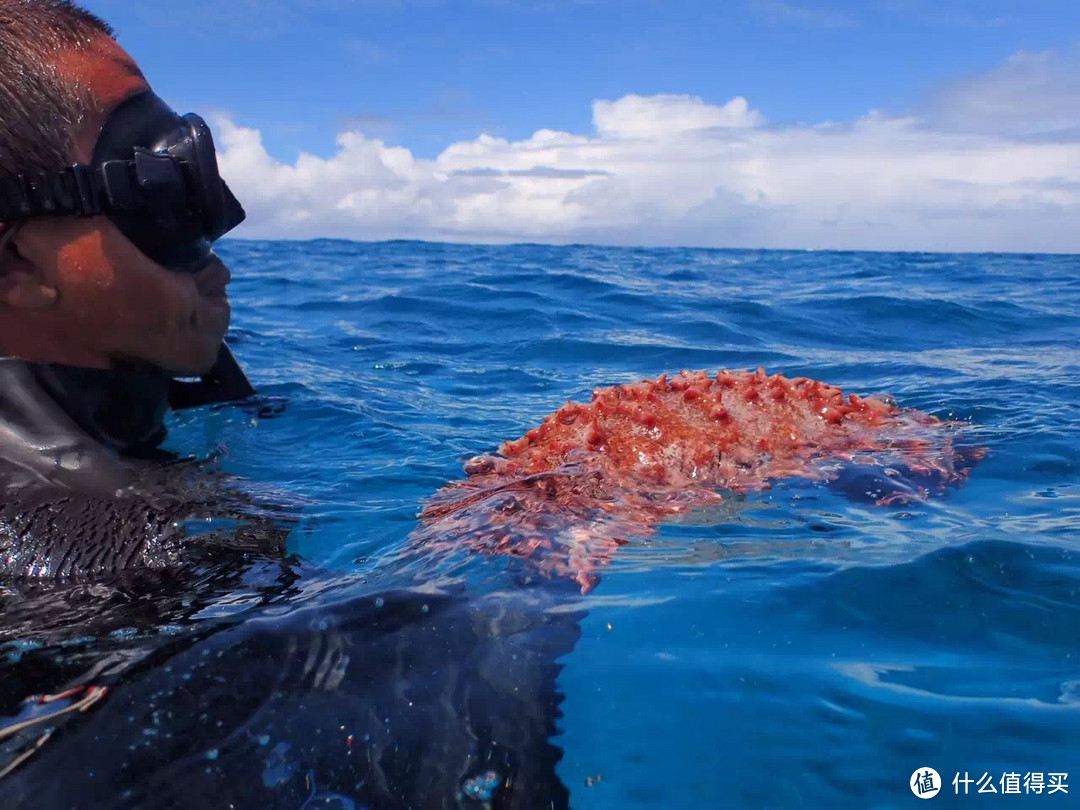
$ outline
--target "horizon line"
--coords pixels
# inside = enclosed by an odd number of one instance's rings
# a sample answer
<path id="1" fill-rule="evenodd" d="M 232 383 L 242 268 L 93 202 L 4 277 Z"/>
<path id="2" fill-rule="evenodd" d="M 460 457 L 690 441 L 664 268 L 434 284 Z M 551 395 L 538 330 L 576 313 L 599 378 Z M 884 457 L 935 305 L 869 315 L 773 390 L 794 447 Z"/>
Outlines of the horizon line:
<path id="1" fill-rule="evenodd" d="M 719 246 L 668 244 L 658 245 L 645 245 L 580 242 L 551 242 L 517 241 L 474 242 L 419 238 L 399 238 L 367 239 L 346 237 L 267 238 L 225 236 L 217 243 L 240 242 L 261 242 L 307 244 L 319 242 L 337 242 L 353 244 L 380 245 L 401 243 L 435 245 L 450 247 L 508 248 L 515 247 L 572 248 L 596 248 L 631 251 L 636 250 L 656 251 L 687 250 L 726 252 L 826 253 L 849 254 L 892 254 L 968 256 L 1026 256 L 1071 257 L 1080 258 L 1080 253 L 1064 251 L 996 250 L 936 250 L 905 248 L 898 249 L 882 248 L 835 248 Z"/>

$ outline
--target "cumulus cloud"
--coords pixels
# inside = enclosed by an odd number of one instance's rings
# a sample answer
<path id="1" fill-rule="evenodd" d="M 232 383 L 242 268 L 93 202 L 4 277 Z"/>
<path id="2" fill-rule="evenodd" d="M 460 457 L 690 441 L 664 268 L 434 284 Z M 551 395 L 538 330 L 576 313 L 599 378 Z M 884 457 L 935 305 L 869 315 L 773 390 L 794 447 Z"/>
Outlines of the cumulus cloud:
<path id="1" fill-rule="evenodd" d="M 751 110 L 746 98 L 736 97 L 723 106 L 707 105 L 699 98 L 682 95 L 659 95 L 648 97 L 629 95 L 615 101 L 595 101 L 593 107 L 593 121 L 599 136 L 607 139 L 630 138 L 663 138 L 674 134 L 698 131 L 713 128 L 744 127 L 757 126 L 764 121 L 757 111 Z"/>
<path id="2" fill-rule="evenodd" d="M 428 238 L 461 241 L 522 241 L 873 249 L 1080 251 L 1080 140 L 1069 134 L 1076 106 L 1058 116 L 1042 114 L 1038 138 L 1031 138 L 1032 125 L 1013 122 L 1006 102 L 1013 91 L 1030 99 L 1030 82 L 1016 81 L 1016 73 L 1032 74 L 1031 57 L 1017 56 L 998 72 L 944 92 L 922 115 L 890 116 L 872 112 L 854 121 L 773 127 L 742 97 L 716 105 L 688 95 L 629 96 L 593 103 L 593 132 L 582 134 L 542 129 L 520 142 L 486 135 L 448 145 L 435 159 L 419 159 L 406 149 L 353 130 L 340 134 L 332 158 L 301 155 L 293 165 L 278 161 L 266 151 L 259 132 L 224 119 L 218 121 L 221 170 L 249 210 L 250 221 L 239 234 L 254 237 Z M 945 114 L 950 91 L 953 107 L 984 109 L 979 125 L 962 126 Z M 1043 81 L 1038 110 L 1053 110 L 1049 100 L 1059 91 L 1067 101 L 1071 85 L 1059 78 Z"/>

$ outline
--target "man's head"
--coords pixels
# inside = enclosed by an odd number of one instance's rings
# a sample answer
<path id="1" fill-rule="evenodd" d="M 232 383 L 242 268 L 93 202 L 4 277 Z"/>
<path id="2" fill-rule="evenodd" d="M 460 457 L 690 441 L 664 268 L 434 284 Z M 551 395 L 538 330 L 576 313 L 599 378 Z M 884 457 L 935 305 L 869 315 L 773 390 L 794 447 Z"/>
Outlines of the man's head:
<path id="1" fill-rule="evenodd" d="M 224 288 L 229 274 L 215 257 L 198 273 L 182 273 L 164 268 L 139 250 L 106 215 L 87 217 L 38 217 L 0 225 L 0 354 L 39 362 L 107 368 L 121 362 L 146 362 L 183 376 L 205 373 L 213 364 L 231 316 Z M 75 163 L 90 164 L 102 129 L 114 111 L 125 102 L 150 90 L 133 59 L 120 48 L 103 22 L 65 0 L 0 0 L 0 179 L 62 170 Z"/>

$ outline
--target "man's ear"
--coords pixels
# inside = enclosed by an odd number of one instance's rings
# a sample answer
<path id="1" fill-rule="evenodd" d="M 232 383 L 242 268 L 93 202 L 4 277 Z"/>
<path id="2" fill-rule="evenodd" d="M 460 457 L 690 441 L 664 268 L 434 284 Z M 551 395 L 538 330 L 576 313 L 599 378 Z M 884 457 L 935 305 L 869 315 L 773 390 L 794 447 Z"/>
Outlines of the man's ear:
<path id="1" fill-rule="evenodd" d="M 58 297 L 58 290 L 45 282 L 37 267 L 23 255 L 18 246 L 18 227 L 0 232 L 0 306 L 26 311 L 42 311 L 50 309 L 55 305 Z"/>

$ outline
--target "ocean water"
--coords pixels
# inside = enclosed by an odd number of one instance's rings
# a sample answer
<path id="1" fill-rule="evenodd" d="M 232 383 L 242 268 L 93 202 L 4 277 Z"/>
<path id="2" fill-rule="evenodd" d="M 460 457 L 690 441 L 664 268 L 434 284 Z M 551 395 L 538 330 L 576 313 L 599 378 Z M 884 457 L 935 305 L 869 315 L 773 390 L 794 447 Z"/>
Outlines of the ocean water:
<path id="1" fill-rule="evenodd" d="M 217 459 L 223 469 L 296 507 L 288 549 L 301 560 L 299 580 L 272 602 L 282 616 L 301 603 L 317 617 L 323 601 L 341 606 L 402 584 L 453 579 L 468 594 L 515 600 L 505 559 L 465 555 L 444 571 L 408 546 L 424 499 L 461 474 L 462 461 L 521 435 L 569 399 L 586 401 L 593 388 L 687 369 L 758 368 L 821 379 L 861 394 L 889 393 L 902 405 L 961 422 L 964 440 L 987 450 L 965 484 L 921 503 L 887 507 L 806 481 L 780 482 L 768 490 L 730 497 L 730 508 L 692 513 L 621 549 L 590 594 L 532 581 L 530 593 L 558 592 L 554 611 L 567 618 L 551 661 L 520 658 L 522 680 L 548 678 L 557 721 L 535 744 L 559 759 L 555 771 L 574 808 L 806 807 L 904 807 L 918 802 L 908 785 L 915 769 L 934 767 L 946 784 L 934 801 L 943 806 L 1067 806 L 1080 790 L 1080 257 L 517 246 L 483 247 L 423 243 L 273 242 L 228 241 L 219 250 L 234 271 L 232 347 L 273 407 L 189 412 L 173 418 L 170 448 Z M 306 772 L 312 798 L 289 806 L 349 806 L 346 790 L 317 794 L 318 768 L 272 741 L 250 770 L 266 786 Z M 226 616 L 232 629 L 267 617 L 256 586 L 247 579 L 169 632 L 182 635 Z M 177 663 L 158 645 L 133 676 L 119 675 L 108 698 L 75 721 L 88 730 L 140 680 Z M 1068 793 L 1003 795 L 1009 773 L 1067 773 Z M 953 776 L 990 777 L 998 794 L 954 795 Z M 235 677 L 224 641 L 209 672 L 223 682 Z M 129 740 L 111 728 L 97 743 L 127 757 Z M 471 781 L 459 802 L 481 808 L 484 786 Z M 323 719 L 345 728 L 356 702 Z M 8 641 L 8 671 L 17 670 L 22 653 Z M 419 756 L 411 765 L 420 772 L 439 763 Z M 90 658 L 103 639 L 79 640 Z M 369 663 L 354 653 L 347 665 L 354 673 Z M 456 660 L 452 644 L 431 667 Z"/>

